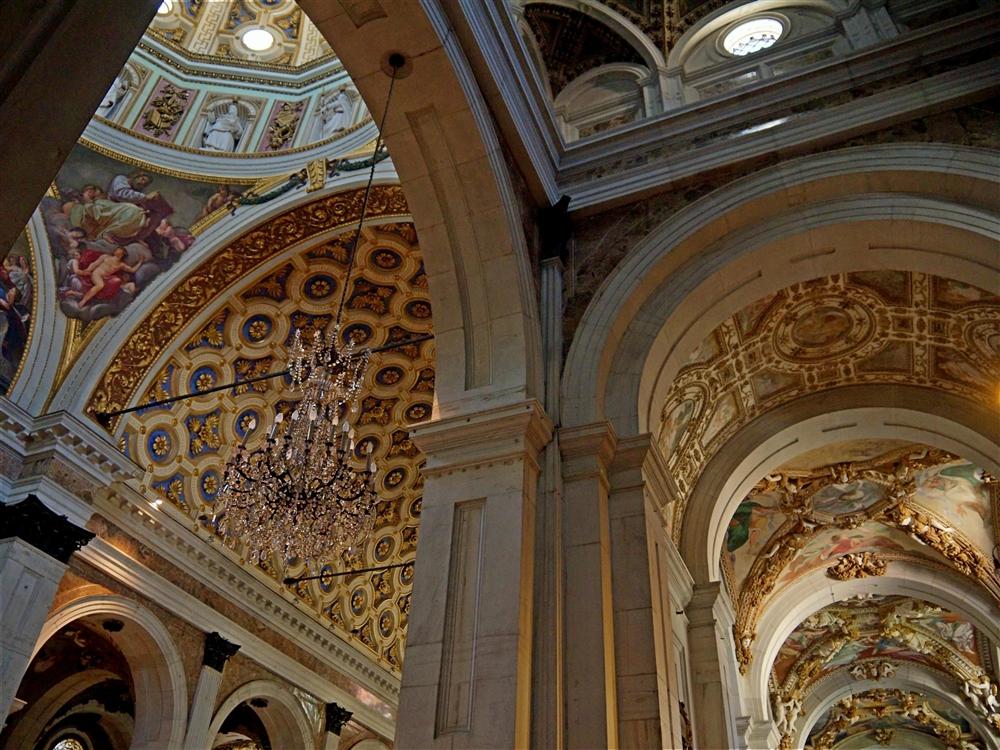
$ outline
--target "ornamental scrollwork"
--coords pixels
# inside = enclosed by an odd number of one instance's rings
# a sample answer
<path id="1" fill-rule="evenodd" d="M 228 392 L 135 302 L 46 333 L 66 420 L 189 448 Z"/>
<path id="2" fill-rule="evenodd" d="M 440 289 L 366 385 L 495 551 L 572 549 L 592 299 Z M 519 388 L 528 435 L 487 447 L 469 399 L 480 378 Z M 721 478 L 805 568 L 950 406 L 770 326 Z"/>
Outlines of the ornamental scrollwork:
<path id="1" fill-rule="evenodd" d="M 839 558 L 836 563 L 827 569 L 827 576 L 836 580 L 847 580 L 881 576 L 885 574 L 888 562 L 874 552 L 865 551 L 860 553 L 850 553 Z"/>

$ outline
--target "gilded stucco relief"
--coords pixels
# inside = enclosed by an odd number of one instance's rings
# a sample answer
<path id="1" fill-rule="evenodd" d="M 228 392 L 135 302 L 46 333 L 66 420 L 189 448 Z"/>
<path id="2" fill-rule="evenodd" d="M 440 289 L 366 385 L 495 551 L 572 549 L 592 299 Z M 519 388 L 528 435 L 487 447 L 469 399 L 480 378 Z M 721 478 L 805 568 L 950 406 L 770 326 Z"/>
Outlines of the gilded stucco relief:
<path id="1" fill-rule="evenodd" d="M 1000 299 L 988 292 L 951 279 L 896 270 L 833 275 L 789 287 L 738 312 L 713 331 L 678 374 L 663 407 L 659 438 L 682 497 L 675 505 L 671 533 L 679 541 L 687 499 L 708 461 L 740 428 L 765 411 L 808 394 L 852 384 L 913 384 L 956 394 L 979 403 L 994 403 L 1000 370 Z"/>

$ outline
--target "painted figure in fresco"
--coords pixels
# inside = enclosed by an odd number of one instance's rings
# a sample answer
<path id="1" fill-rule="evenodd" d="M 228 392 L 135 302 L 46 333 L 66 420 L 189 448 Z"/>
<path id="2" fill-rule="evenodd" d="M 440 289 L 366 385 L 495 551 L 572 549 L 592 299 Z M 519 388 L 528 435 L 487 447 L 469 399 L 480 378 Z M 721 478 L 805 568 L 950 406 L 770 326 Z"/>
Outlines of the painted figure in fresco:
<path id="1" fill-rule="evenodd" d="M 234 198 L 231 189 L 228 185 L 222 184 L 217 187 L 216 192 L 207 199 L 197 217 L 198 220 L 202 219 L 213 213 L 217 210 L 229 204 Z"/>
<path id="2" fill-rule="evenodd" d="M 237 103 L 234 101 L 229 104 L 225 112 L 218 115 L 208 123 L 202 136 L 202 145 L 203 149 L 230 153 L 234 152 L 239 141 L 244 134 L 245 126 L 240 120 Z"/>
<path id="3" fill-rule="evenodd" d="M 188 230 L 181 228 L 173 227 L 167 219 L 163 219 L 156 227 L 155 232 L 167 245 L 172 252 L 181 253 L 183 252 L 194 243 L 194 238 Z"/>
<path id="4" fill-rule="evenodd" d="M 27 257 L 19 255 L 15 256 L 11 255 L 4 259 L 3 268 L 5 278 L 18 290 L 18 305 L 25 311 L 21 314 L 25 319 L 30 314 L 34 293 L 34 283 Z"/>
<path id="5" fill-rule="evenodd" d="M 17 287 L 9 278 L 6 273 L 0 274 L 0 393 L 6 392 L 17 370 L 27 339 L 27 329 L 26 324 L 30 311 L 26 311 L 19 301 L 19 293 Z"/>
<path id="6" fill-rule="evenodd" d="M 754 509 L 763 507 L 758 503 L 750 500 L 744 500 L 738 507 L 728 525 L 726 538 L 727 552 L 733 553 L 749 541 L 751 520 Z"/>
<path id="7" fill-rule="evenodd" d="M 128 273 L 135 274 L 144 261 L 140 259 L 135 265 L 129 266 L 125 261 L 127 250 L 119 245 L 111 255 L 88 251 L 89 257 L 73 261 L 75 275 L 88 286 L 85 292 L 71 289 L 65 295 L 71 297 L 80 296 L 79 307 L 84 307 L 93 299 L 101 294 L 103 299 L 112 299 L 123 289 L 131 294 L 135 292 L 135 284 L 126 280 L 123 274 Z"/>
<path id="8" fill-rule="evenodd" d="M 94 240 L 106 237 L 118 242 L 138 236 L 146 227 L 147 211 L 136 204 L 109 200 L 103 190 L 96 185 L 88 184 L 83 187 L 78 196 L 63 205 L 63 211 L 72 226 L 82 229 L 88 239 Z"/>

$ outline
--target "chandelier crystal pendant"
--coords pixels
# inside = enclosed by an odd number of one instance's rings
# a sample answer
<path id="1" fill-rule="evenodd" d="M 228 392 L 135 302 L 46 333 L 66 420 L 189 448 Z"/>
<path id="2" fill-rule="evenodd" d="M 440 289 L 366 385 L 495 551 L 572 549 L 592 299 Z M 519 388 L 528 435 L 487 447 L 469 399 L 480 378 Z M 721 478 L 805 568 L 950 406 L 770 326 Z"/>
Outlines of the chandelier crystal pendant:
<path id="1" fill-rule="evenodd" d="M 341 345 L 339 324 L 324 337 L 317 330 L 308 349 L 303 344 L 301 331 L 296 331 L 290 354 L 291 389 L 304 395 L 288 415 L 278 411 L 266 439 L 252 451 L 244 440 L 228 464 L 220 494 L 219 530 L 224 536 L 242 539 L 246 558 L 258 564 L 273 552 L 283 560 L 298 558 L 310 565 L 332 559 L 361 545 L 373 529 L 378 498 L 375 488 L 376 467 L 369 443 L 362 457 L 356 456 L 353 421 L 358 416 L 358 400 L 368 366 L 369 352 L 355 353 L 353 341 Z M 249 437 L 257 425 L 252 423 L 247 431 Z"/>

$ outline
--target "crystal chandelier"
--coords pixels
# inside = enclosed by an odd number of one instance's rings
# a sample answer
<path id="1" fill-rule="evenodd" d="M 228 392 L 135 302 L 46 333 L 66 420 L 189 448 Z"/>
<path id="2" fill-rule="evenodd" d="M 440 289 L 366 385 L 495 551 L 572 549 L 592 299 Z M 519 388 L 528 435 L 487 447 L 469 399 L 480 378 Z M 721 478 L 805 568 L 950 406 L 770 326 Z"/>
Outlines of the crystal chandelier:
<path id="1" fill-rule="evenodd" d="M 279 411 L 264 442 L 252 450 L 241 443 L 227 466 L 219 500 L 219 530 L 224 536 L 242 539 L 247 558 L 258 563 L 273 551 L 283 560 L 298 558 L 310 563 L 332 559 L 361 545 L 373 529 L 377 499 L 375 487 L 376 466 L 368 444 L 362 458 L 355 455 L 354 428 L 351 423 L 358 413 L 358 400 L 369 360 L 369 351 L 356 353 L 353 342 L 340 343 L 340 325 L 334 326 L 325 337 L 317 330 L 307 351 L 297 330 L 291 350 L 289 372 L 292 390 L 304 394 L 288 416 Z M 252 422 L 248 434 L 257 427 Z"/>

